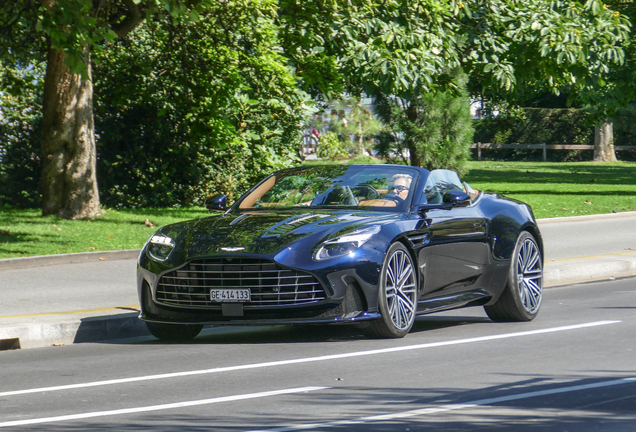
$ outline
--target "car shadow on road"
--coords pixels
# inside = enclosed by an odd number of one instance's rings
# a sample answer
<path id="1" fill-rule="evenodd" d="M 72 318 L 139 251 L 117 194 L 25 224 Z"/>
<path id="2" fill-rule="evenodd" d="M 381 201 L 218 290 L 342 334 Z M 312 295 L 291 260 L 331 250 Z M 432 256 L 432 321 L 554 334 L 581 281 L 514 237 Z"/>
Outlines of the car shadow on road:
<path id="1" fill-rule="evenodd" d="M 167 342 L 152 338 L 145 338 L 134 343 L 151 344 L 258 344 L 291 343 L 343 342 L 355 340 L 376 340 L 368 331 L 369 322 L 364 322 L 359 324 L 347 325 L 299 325 L 239 326 L 215 327 L 206 328 L 193 340 L 185 342 Z M 446 316 L 444 317 L 418 317 L 410 334 L 429 332 L 457 326 L 491 323 L 488 318 L 471 316 Z"/>

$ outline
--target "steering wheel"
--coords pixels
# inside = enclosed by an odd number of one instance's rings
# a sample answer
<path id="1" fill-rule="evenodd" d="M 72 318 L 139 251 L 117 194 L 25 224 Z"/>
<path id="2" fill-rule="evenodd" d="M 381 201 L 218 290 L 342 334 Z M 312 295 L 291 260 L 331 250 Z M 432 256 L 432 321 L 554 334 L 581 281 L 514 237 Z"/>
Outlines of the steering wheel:
<path id="1" fill-rule="evenodd" d="M 366 184 L 360 184 L 351 188 L 351 190 L 360 193 L 353 193 L 357 197 L 363 195 L 365 200 L 379 199 L 380 193 L 373 186 Z"/>
<path id="2" fill-rule="evenodd" d="M 398 207 L 399 206 L 401 205 L 406 201 L 394 193 L 389 193 L 383 197 L 383 199 L 388 200 L 392 200 L 396 202 Z"/>

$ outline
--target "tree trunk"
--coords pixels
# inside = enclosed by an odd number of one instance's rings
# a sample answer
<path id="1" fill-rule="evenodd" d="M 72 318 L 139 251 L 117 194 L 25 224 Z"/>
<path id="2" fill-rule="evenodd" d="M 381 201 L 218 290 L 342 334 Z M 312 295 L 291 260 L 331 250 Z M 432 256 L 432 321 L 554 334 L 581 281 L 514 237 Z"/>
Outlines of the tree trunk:
<path id="1" fill-rule="evenodd" d="M 88 79 L 83 79 L 80 75 L 72 74 L 64 62 L 64 51 L 49 49 L 43 99 L 42 158 L 42 196 L 43 200 L 42 215 L 54 214 L 66 219 L 77 219 L 94 216 L 101 212 L 96 175 L 96 151 L 93 115 L 93 89 L 90 77 L 90 63 L 88 67 Z"/>
<path id="2" fill-rule="evenodd" d="M 358 125 L 358 150 L 357 152 L 359 156 L 365 156 L 365 150 L 363 140 L 363 122 L 359 120 Z"/>
<path id="3" fill-rule="evenodd" d="M 603 162 L 608 162 L 617 161 L 614 149 L 613 138 L 613 122 L 610 120 L 606 120 L 601 122 L 599 126 L 595 126 L 595 138 L 594 161 Z"/>
<path id="4" fill-rule="evenodd" d="M 412 139 L 406 138 L 406 147 L 408 148 L 409 152 L 410 165 L 412 166 L 421 167 L 423 162 L 420 156 L 416 143 L 414 143 Z M 418 114 L 417 109 L 415 102 L 411 101 L 406 108 L 406 115 L 409 121 L 413 123 L 417 121 Z"/>

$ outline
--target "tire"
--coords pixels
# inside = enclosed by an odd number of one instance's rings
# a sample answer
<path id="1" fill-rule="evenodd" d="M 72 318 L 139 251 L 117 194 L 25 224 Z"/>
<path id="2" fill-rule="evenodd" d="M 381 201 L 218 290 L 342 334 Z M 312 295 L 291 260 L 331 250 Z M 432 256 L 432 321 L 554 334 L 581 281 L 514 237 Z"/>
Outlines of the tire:
<path id="1" fill-rule="evenodd" d="M 506 285 L 502 294 L 496 303 L 490 306 L 484 306 L 486 313 L 494 322 L 509 322 L 530 321 L 534 319 L 539 311 L 542 299 L 543 263 L 543 257 L 535 239 L 528 231 L 523 231 L 519 236 L 516 243 Z"/>
<path id="2" fill-rule="evenodd" d="M 383 338 L 401 338 L 407 335 L 412 328 L 417 310 L 418 291 L 417 276 L 417 271 L 410 253 L 402 243 L 396 241 L 388 250 L 381 270 L 378 297 L 378 306 L 382 318 L 370 322 L 369 331 L 373 336 Z"/>
<path id="3" fill-rule="evenodd" d="M 178 342 L 188 341 L 194 338 L 199 334 L 203 327 L 202 325 L 167 324 L 150 322 L 146 322 L 146 325 L 151 334 L 160 340 Z"/>

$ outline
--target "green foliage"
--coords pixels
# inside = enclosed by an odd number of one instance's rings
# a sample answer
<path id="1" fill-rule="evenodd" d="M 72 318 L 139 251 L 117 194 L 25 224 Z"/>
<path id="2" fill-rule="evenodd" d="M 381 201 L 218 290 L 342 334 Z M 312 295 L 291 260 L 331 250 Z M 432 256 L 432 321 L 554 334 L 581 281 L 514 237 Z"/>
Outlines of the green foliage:
<path id="1" fill-rule="evenodd" d="M 335 81 L 354 92 L 394 94 L 406 100 L 440 88 L 454 88 L 454 81 L 449 71 L 459 68 L 473 77 L 472 92 L 487 89 L 495 93 L 526 90 L 526 83 L 539 81 L 542 88 L 555 91 L 564 86 L 602 85 L 604 76 L 613 64 L 618 64 L 624 60 L 623 44 L 629 40 L 630 23 L 628 19 L 605 6 L 602 1 L 530 0 L 513 2 L 506 0 L 389 0 L 380 2 L 319 0 L 304 2 L 280 0 L 281 29 L 284 45 L 299 72 L 307 76 L 305 83 L 308 88 L 323 88 L 326 93 L 333 88 L 328 86 Z M 318 65 L 324 67 L 322 76 Z"/>
<path id="2" fill-rule="evenodd" d="M 620 146 L 631 145 L 636 147 L 636 104 L 631 103 L 623 109 L 619 110 L 614 118 L 614 146 Z"/>
<path id="3" fill-rule="evenodd" d="M 463 164 L 468 156 L 473 137 L 473 129 L 470 111 L 470 102 L 466 90 L 466 77 L 460 73 L 456 77 L 457 86 L 461 89 L 459 95 L 454 91 L 442 91 L 424 94 L 416 99 L 407 100 L 379 95 L 377 99 L 378 113 L 387 126 L 387 130 L 378 137 L 378 152 L 390 160 L 401 159 L 406 163 L 407 153 L 411 165 L 421 166 L 431 170 L 439 168 L 453 169 L 461 173 Z"/>
<path id="4" fill-rule="evenodd" d="M 594 143 L 594 130 L 587 122 L 587 115 L 584 110 L 576 109 L 522 108 L 519 112 L 515 111 L 511 116 L 504 110 L 498 117 L 488 117 L 478 120 L 474 120 L 475 128 L 474 142 L 505 144 L 584 144 L 588 145 Z M 482 151 L 482 158 L 503 160 L 542 160 L 542 152 L 535 150 L 518 150 L 498 149 Z M 566 161 L 589 160 L 592 156 L 592 152 L 576 151 L 548 151 L 547 155 L 550 161 Z"/>
<path id="5" fill-rule="evenodd" d="M 330 132 L 321 135 L 319 141 L 317 148 L 317 157 L 322 159 L 335 160 L 341 158 L 345 158 L 349 156 L 348 152 L 338 138 L 337 134 L 334 132 Z"/>
<path id="6" fill-rule="evenodd" d="M 197 22 L 173 22 L 168 15 L 158 16 L 156 20 L 113 45 L 114 55 L 99 56 L 95 69 L 96 83 L 98 146 L 100 161 L 100 188 L 103 202 L 111 206 L 158 206 L 199 204 L 208 194 L 225 193 L 232 199 L 238 198 L 250 185 L 273 170 L 288 166 L 296 161 L 301 142 L 299 128 L 306 96 L 298 90 L 294 77 L 280 54 L 273 19 L 273 1 L 245 0 L 222 4 L 216 3 L 202 9 L 205 17 Z"/>
<path id="7" fill-rule="evenodd" d="M 40 66 L 18 69 L 5 64 L 3 68 L 0 60 L 0 82 L 5 83 L 6 92 L 0 92 L 0 207 L 5 204 L 17 207 L 37 207 L 40 202 L 40 150 L 41 102 L 40 94 L 43 78 L 43 72 Z"/>

